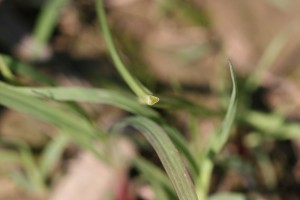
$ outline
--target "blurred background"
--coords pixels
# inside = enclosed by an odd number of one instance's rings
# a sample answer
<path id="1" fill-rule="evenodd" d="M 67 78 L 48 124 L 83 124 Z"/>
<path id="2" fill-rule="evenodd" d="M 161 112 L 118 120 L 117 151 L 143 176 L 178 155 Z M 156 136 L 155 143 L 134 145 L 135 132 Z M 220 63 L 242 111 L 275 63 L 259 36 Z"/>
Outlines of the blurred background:
<path id="1" fill-rule="evenodd" d="M 228 78 L 227 59 L 232 62 L 238 79 L 239 95 L 239 106 L 236 123 L 231 140 L 226 146 L 212 176 L 211 193 L 235 191 L 266 199 L 277 200 L 284 199 L 289 200 L 300 199 L 300 58 L 299 22 L 300 18 L 300 0 L 254 0 L 250 1 L 230 0 L 224 1 L 194 0 L 105 0 L 107 17 L 116 43 L 129 70 L 148 87 L 157 94 L 176 94 L 202 106 L 207 109 L 216 111 L 228 103 L 224 97 L 224 88 L 230 88 L 230 82 Z M 41 10 L 50 3 L 45 0 L 0 0 L 0 51 L 44 74 L 51 79 L 52 84 L 63 86 L 82 86 L 128 90 L 113 66 L 106 48 L 97 19 L 94 0 L 72 0 L 63 2 L 53 18 L 59 18 L 45 45 L 36 52 L 38 44 L 35 33 Z M 22 171 L 22 166 L 16 164 L 0 165 L 0 200 L 38 200 L 42 199 L 61 200 L 75 199 L 95 200 L 105 199 L 101 193 L 112 189 L 118 195 L 115 200 L 144 199 L 153 199 L 151 189 L 144 182 L 132 181 L 139 174 L 130 166 L 123 166 L 113 171 L 85 151 L 79 148 L 74 144 L 70 144 L 64 149 L 61 157 L 46 182 L 47 192 L 42 195 L 14 181 L 12 171 Z M 34 157 L 38 156 L 56 134 L 56 128 L 28 116 L 2 107 L 0 118 L 0 139 L 4 140 L 8 138 L 25 143 Z M 160 111 L 170 123 L 178 128 L 188 138 L 190 130 L 198 132 L 204 139 L 194 144 L 200 146 L 205 142 L 205 138 L 217 128 L 222 116 L 195 115 L 191 112 L 172 110 L 168 112 Z M 81 105 L 95 123 L 106 129 L 128 113 L 110 106 L 85 105 Z M 20 75 L 17 79 L 24 85 L 43 86 L 48 84 L 46 78 L 39 81 Z M 131 151 L 139 151 L 146 157 L 157 162 L 152 150 L 140 148 Z M 83 183 L 90 183 L 89 192 L 83 193 Z M 0 147 L 4 152 L 7 145 L 1 143 Z M 100 177 L 105 181 L 94 180 Z"/>

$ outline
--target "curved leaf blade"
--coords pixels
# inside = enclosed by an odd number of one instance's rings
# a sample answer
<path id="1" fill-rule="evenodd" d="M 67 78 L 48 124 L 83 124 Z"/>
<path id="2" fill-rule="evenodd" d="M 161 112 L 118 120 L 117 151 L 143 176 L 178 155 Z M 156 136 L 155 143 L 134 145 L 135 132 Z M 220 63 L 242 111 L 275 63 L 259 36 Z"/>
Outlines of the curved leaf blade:
<path id="1" fill-rule="evenodd" d="M 198 200 L 195 190 L 194 186 L 188 173 L 181 159 L 178 151 L 167 134 L 159 125 L 152 121 L 144 117 L 131 117 L 126 119 L 126 120 L 119 124 L 119 127 L 122 127 L 130 125 L 139 130 L 143 134 L 153 147 L 157 153 L 169 177 L 178 196 L 180 200 Z"/>
<path id="2" fill-rule="evenodd" d="M 130 112 L 149 117 L 154 118 L 158 118 L 158 113 L 152 109 L 144 105 L 139 104 L 137 100 L 132 96 L 124 93 L 118 92 L 102 89 L 89 88 L 77 87 L 41 87 L 37 88 L 33 87 L 16 87 L 12 86 L 2 83 L 0 83 L 1 86 L 9 88 L 15 91 L 21 92 L 28 95 L 42 98 L 46 98 L 61 101 L 74 101 L 94 103 L 99 103 L 111 105 L 121 108 Z"/>

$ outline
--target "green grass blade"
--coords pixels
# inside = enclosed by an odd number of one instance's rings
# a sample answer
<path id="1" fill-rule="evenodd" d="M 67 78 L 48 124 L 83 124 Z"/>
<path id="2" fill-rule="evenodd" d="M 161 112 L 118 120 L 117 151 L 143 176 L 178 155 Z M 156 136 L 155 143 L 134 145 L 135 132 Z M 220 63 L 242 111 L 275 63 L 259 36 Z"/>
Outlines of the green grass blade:
<path id="1" fill-rule="evenodd" d="M 271 137 L 275 139 L 279 139 L 286 140 L 291 139 L 300 138 L 300 134 L 299 132 L 300 128 L 300 124 L 299 123 L 291 122 L 286 122 L 285 117 L 277 114 L 272 113 L 268 114 L 256 111 L 249 111 L 247 112 L 246 112 L 242 119 L 242 122 L 253 127 L 262 133 L 266 133 L 264 135 L 260 134 L 261 137 Z"/>
<path id="2" fill-rule="evenodd" d="M 6 80 L 10 80 L 14 79 L 14 77 L 9 67 L 8 68 L 2 57 L 1 55 L 0 58 L 0 71 L 4 78 L 8 79 Z"/>
<path id="3" fill-rule="evenodd" d="M 189 145 L 187 143 L 180 133 L 174 128 L 166 124 L 163 124 L 161 125 L 168 134 L 171 139 L 175 145 L 180 151 L 184 156 L 185 159 L 187 160 L 191 170 L 192 176 L 193 177 L 197 177 L 199 174 L 199 166 L 197 161 L 193 154 L 192 154 L 188 148 Z"/>
<path id="4" fill-rule="evenodd" d="M 215 142 L 213 146 L 213 151 L 215 151 L 215 153 L 218 153 L 223 147 L 227 141 L 229 137 L 231 128 L 233 124 L 235 118 L 237 106 L 237 89 L 235 77 L 233 67 L 231 63 L 229 61 L 229 66 L 232 83 L 232 90 L 230 99 L 227 111 L 224 119 L 222 124 L 220 133 L 215 136 L 218 137 L 212 141 L 216 141 Z"/>
<path id="5" fill-rule="evenodd" d="M 9 56 L 0 55 L 5 60 L 4 65 L 4 67 L 8 68 L 8 69 L 13 71 L 18 75 L 27 76 L 36 81 L 40 84 L 42 83 L 48 85 L 54 86 L 56 85 L 53 80 L 53 79 L 48 76 L 45 74 L 40 72 L 33 67 L 25 64 L 14 59 Z M 87 119 L 90 119 L 80 106 L 73 102 L 67 102 L 65 105 L 72 109 Z M 20 84 L 22 85 L 22 83 L 17 83 L 19 82 L 17 80 L 13 80 L 15 84 L 19 85 Z"/>
<path id="6" fill-rule="evenodd" d="M 196 185 L 196 191 L 199 199 L 206 199 L 210 184 L 211 180 L 211 176 L 214 164 L 213 163 L 212 159 L 207 155 L 206 159 L 204 159 L 201 163 L 200 168 L 199 172 L 200 171 L 198 178 L 197 176 Z"/>
<path id="7" fill-rule="evenodd" d="M 36 162 L 35 161 L 34 156 L 29 148 L 28 147 L 26 148 L 21 148 L 20 151 L 20 155 L 22 167 L 23 167 L 27 178 L 30 183 L 32 191 L 39 194 L 44 194 L 46 191 L 46 186 L 45 179 L 43 179 L 41 172 L 40 172 Z"/>
<path id="8" fill-rule="evenodd" d="M 80 87 L 48 87 L 44 88 L 24 87 L 16 87 L 8 85 L 2 83 L 0 84 L 12 90 L 24 93 L 28 95 L 34 96 L 42 98 L 46 98 L 61 101 L 75 101 L 82 102 L 99 103 L 112 105 L 116 106 L 133 113 L 153 118 L 158 118 L 159 114 L 147 106 L 141 105 L 137 102 L 133 96 L 124 93 L 118 92 L 102 89 L 84 88 Z"/>
<path id="9" fill-rule="evenodd" d="M 19 160 L 15 160 L 22 168 L 22 172 L 18 173 L 16 172 L 18 171 L 11 171 L 10 173 L 13 177 L 19 183 L 24 187 L 24 183 L 28 184 L 25 187 L 36 193 L 42 194 L 46 192 L 46 183 L 44 178 L 42 177 L 36 162 L 33 154 L 29 146 L 21 140 L 4 138 L 5 139 L 0 140 L 0 144 L 5 146 L 7 145 L 17 150 L 14 152 L 18 152 L 15 158 Z"/>
<path id="10" fill-rule="evenodd" d="M 0 84 L 0 104 L 5 106 L 30 115 L 44 121 L 55 125 L 59 127 L 68 133 L 79 144 L 89 149 L 94 152 L 98 156 L 100 156 L 94 148 L 92 144 L 95 139 L 105 138 L 107 136 L 96 129 L 89 123 L 84 119 L 73 113 L 69 113 L 61 109 L 56 108 L 48 103 L 43 101 L 38 98 L 24 94 L 13 89 L 4 84 Z"/>
<path id="11" fill-rule="evenodd" d="M 34 188 L 32 186 L 30 182 L 24 174 L 20 171 L 15 170 L 15 171 L 8 172 L 10 173 L 7 175 L 21 187 L 29 191 L 30 191 L 34 192 Z"/>
<path id="12" fill-rule="evenodd" d="M 49 175 L 51 171 L 57 163 L 66 147 L 69 143 L 70 142 L 70 138 L 66 135 L 65 134 L 61 134 L 61 135 L 56 136 L 46 147 L 42 154 L 42 156 L 40 162 L 40 169 L 41 173 L 45 179 L 48 175 Z"/>
<path id="13" fill-rule="evenodd" d="M 161 195 L 166 196 L 164 194 L 168 194 L 168 196 L 172 197 L 173 200 L 177 199 L 176 193 L 175 193 L 173 189 L 170 181 L 165 173 L 158 167 L 152 163 L 141 157 L 138 156 L 133 159 L 134 164 L 140 172 L 142 177 L 148 182 L 149 182 L 154 189 L 156 194 L 157 192 L 161 193 L 165 193 Z M 158 197 L 155 199 L 161 199 L 163 198 L 158 196 L 160 195 L 155 195 Z M 159 187 L 161 191 L 158 190 Z"/>
<path id="14" fill-rule="evenodd" d="M 3 60 L 6 65 L 5 67 L 12 71 L 18 75 L 27 76 L 39 82 L 39 83 L 43 83 L 49 85 L 54 85 L 54 83 L 52 79 L 48 76 L 34 69 L 34 67 L 28 65 L 16 60 L 11 57 L 6 55 L 0 54 L 0 55 L 3 59 Z"/>
<path id="15" fill-rule="evenodd" d="M 178 196 L 180 200 L 196 200 L 198 199 L 192 182 L 176 148 L 171 141 L 164 130 L 160 126 L 154 122 L 144 117 L 131 117 L 124 121 L 123 123 L 119 124 L 122 127 L 130 125 L 134 127 L 143 133 L 143 134 L 153 147 L 157 153 L 169 177 Z"/>
<path id="16" fill-rule="evenodd" d="M 219 113 L 208 108 L 204 106 L 191 102 L 188 100 L 181 97 L 176 96 L 172 96 L 160 95 L 160 103 L 153 106 L 156 108 L 171 110 L 184 110 L 195 115 L 200 116 L 210 116 L 215 114 L 219 114 Z"/>
<path id="17" fill-rule="evenodd" d="M 157 183 L 156 184 L 155 180 L 151 180 L 151 178 L 148 179 L 153 190 L 155 194 L 155 198 L 161 200 L 168 200 L 170 199 L 168 193 L 167 195 L 167 191 Z M 173 199 L 173 200 L 177 200 L 175 199 L 177 198 Z"/>
<path id="18" fill-rule="evenodd" d="M 153 105 L 159 101 L 159 98 L 152 95 L 152 93 L 136 79 L 135 79 L 127 69 L 122 61 L 114 44 L 113 39 L 110 32 L 105 13 L 104 5 L 103 0 L 95 0 L 96 4 L 96 9 L 99 21 L 100 22 L 106 44 L 115 66 L 119 73 L 127 84 L 131 89 L 138 97 L 141 102 L 148 105 Z"/>
<path id="19" fill-rule="evenodd" d="M 135 157 L 133 161 L 134 164 L 142 174 L 148 178 L 154 179 L 157 182 L 164 187 L 170 192 L 174 192 L 170 181 L 166 175 L 166 174 L 162 172 L 162 170 L 155 165 L 141 157 Z"/>
<path id="20" fill-rule="evenodd" d="M 0 103 L 5 106 L 10 107 L 22 112 L 30 114 L 37 118 L 64 128 L 69 130 L 73 130 L 76 132 L 80 131 L 83 133 L 90 134 L 94 132 L 94 131 L 88 123 L 82 120 L 74 115 L 72 116 L 61 110 L 55 108 L 49 104 L 37 98 L 32 97 L 16 91 L 10 88 L 3 84 L 0 84 Z M 76 122 L 78 123 L 73 123 Z"/>
<path id="21" fill-rule="evenodd" d="M 47 43 L 50 38 L 50 37 L 53 32 L 58 20 L 62 10 L 69 0 L 49 0 L 48 2 L 47 0 L 41 11 L 37 19 L 38 19 L 35 26 L 33 31 L 34 37 L 37 41 L 40 47 L 46 43 Z"/>
<path id="22" fill-rule="evenodd" d="M 197 194 L 200 199 L 205 199 L 207 195 L 209 188 L 212 170 L 214 165 L 212 160 L 214 155 L 218 154 L 221 150 L 227 141 L 229 137 L 231 128 L 233 124 L 236 112 L 237 106 L 237 89 L 235 77 L 233 67 L 229 61 L 230 72 L 232 83 L 232 90 L 228 108 L 220 130 L 218 133 L 211 137 L 210 144 L 207 149 L 207 153 L 206 151 L 204 157 L 200 164 L 200 173 L 196 181 Z"/>

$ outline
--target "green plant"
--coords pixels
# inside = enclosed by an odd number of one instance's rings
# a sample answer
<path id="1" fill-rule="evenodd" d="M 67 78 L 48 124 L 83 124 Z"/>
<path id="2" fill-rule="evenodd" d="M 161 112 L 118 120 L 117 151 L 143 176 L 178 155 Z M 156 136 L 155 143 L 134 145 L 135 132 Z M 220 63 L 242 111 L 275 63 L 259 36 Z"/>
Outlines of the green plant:
<path id="1" fill-rule="evenodd" d="M 159 98 L 155 96 L 128 71 L 122 61 L 115 47 L 107 22 L 102 0 L 96 0 L 97 12 L 107 46 L 115 66 L 121 76 L 138 98 L 128 94 L 105 89 L 95 89 L 76 87 L 31 87 L 15 86 L 0 82 L 0 104 L 9 108 L 22 112 L 49 123 L 57 126 L 61 133 L 58 139 L 50 143 L 44 151 L 40 163 L 36 163 L 30 149 L 19 144 L 21 154 L 19 158 L 14 153 L 8 152 L 12 160 L 21 160 L 26 171 L 26 175 L 19 174 L 14 177 L 27 186 L 29 184 L 25 180 L 29 181 L 33 188 L 39 188 L 38 192 L 45 192 L 45 181 L 51 170 L 51 164 L 58 160 L 64 148 L 71 139 L 84 148 L 88 149 L 105 162 L 110 163 L 109 157 L 98 151 L 94 141 L 106 142 L 109 135 L 95 126 L 75 109 L 62 102 L 85 102 L 113 105 L 134 114 L 136 116 L 127 118 L 114 126 L 114 131 L 121 132 L 121 128 L 127 126 L 133 126 L 141 132 L 154 148 L 163 164 L 179 199 L 184 200 L 202 200 L 207 198 L 215 156 L 218 155 L 230 136 L 230 131 L 234 120 L 237 104 L 237 91 L 235 77 L 232 65 L 228 63 L 233 87 L 224 121 L 218 132 L 213 135 L 204 151 L 192 153 L 189 149 L 189 142 L 185 140 L 176 128 L 166 123 L 163 117 L 151 106 L 158 102 Z M 157 186 L 161 185 L 174 195 L 169 182 L 164 173 L 158 168 L 140 158 L 137 158 L 133 161 L 144 175 L 153 174 L 151 182 L 154 189 L 161 192 L 161 196 L 167 198 L 169 194 L 163 190 L 159 190 Z M 187 100 L 174 97 L 170 99 L 166 98 L 157 104 L 158 108 L 167 110 L 172 109 L 182 109 L 199 114 L 203 112 L 210 113 L 214 112 L 192 103 Z M 47 41 L 57 19 L 53 19 L 47 28 L 37 28 L 36 34 L 38 39 L 43 42 Z M 10 70 L 15 66 L 6 60 L 7 65 L 0 63 L 2 74 L 8 79 L 14 79 Z M 26 65 L 22 65 L 24 70 L 19 72 L 30 76 L 34 79 L 39 79 L 42 75 L 26 69 Z M 41 17 L 38 26 L 43 22 L 50 19 L 47 17 Z M 54 106 L 49 101 L 61 102 Z M 186 166 L 182 160 L 187 161 Z M 48 13 L 47 9 L 42 11 Z M 199 153 L 201 159 L 198 159 Z"/>

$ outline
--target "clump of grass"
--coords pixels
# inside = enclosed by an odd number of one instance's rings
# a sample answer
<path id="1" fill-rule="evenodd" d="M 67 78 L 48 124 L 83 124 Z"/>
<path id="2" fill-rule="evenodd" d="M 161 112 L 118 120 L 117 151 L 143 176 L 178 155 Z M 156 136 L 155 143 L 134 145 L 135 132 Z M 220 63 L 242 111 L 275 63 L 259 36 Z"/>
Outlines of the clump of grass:
<path id="1" fill-rule="evenodd" d="M 121 59 L 113 42 L 112 36 L 107 23 L 103 2 L 102 0 L 96 0 L 96 9 L 108 50 L 116 68 L 121 76 L 138 98 L 138 100 L 128 93 L 124 94 L 118 92 L 104 89 L 73 87 L 25 87 L 9 85 L 3 82 L 0 83 L 0 104 L 7 107 L 30 115 L 44 121 L 57 126 L 62 134 L 56 142 L 51 142 L 44 151 L 41 163 L 34 163 L 31 155 L 26 151 L 24 166 L 28 172 L 24 179 L 30 180 L 34 188 L 37 184 L 44 191 L 44 184 L 51 169 L 51 163 L 55 162 L 60 156 L 64 148 L 71 139 L 84 148 L 88 149 L 105 162 L 109 163 L 109 158 L 98 151 L 94 144 L 94 141 L 100 141 L 105 142 L 109 135 L 104 131 L 97 128 L 75 110 L 61 103 L 57 108 L 48 102 L 49 100 L 60 102 L 68 101 L 77 102 L 86 102 L 112 105 L 132 113 L 136 116 L 127 118 L 115 126 L 114 131 L 122 132 L 120 128 L 127 126 L 132 126 L 140 131 L 154 148 L 158 155 L 176 192 L 177 196 L 180 200 L 202 200 L 207 198 L 210 182 L 212 170 L 214 166 L 214 156 L 219 154 L 229 137 L 231 128 L 233 124 L 237 105 L 237 88 L 233 68 L 230 62 L 229 67 L 233 86 L 229 104 L 223 123 L 219 130 L 211 139 L 206 149 L 202 154 L 202 159 L 197 161 L 198 152 L 191 152 L 189 149 L 189 143 L 179 133 L 176 128 L 166 123 L 163 117 L 151 107 L 145 105 L 151 106 L 159 102 L 159 98 L 155 96 L 132 75 L 127 69 Z M 156 183 L 152 186 L 162 193 L 162 196 L 168 197 L 168 191 L 172 190 L 162 170 L 138 158 L 134 162 L 141 170 L 144 173 L 153 174 L 148 182 Z M 166 107 L 162 107 L 167 110 L 177 107 L 183 108 L 190 111 L 195 110 L 201 111 L 201 107 L 190 103 L 187 101 L 174 99 L 171 101 L 165 101 Z M 10 71 L 11 65 L 0 64 L 2 73 L 8 78 L 12 78 Z M 52 29 L 48 27 L 39 33 L 45 42 L 49 38 L 49 34 Z M 48 17 L 40 17 L 39 26 L 44 21 L 48 21 Z M 39 78 L 36 73 L 28 73 L 34 78 Z M 166 191 L 157 189 L 157 185 L 163 186 Z M 54 27 L 54 21 L 48 25 Z M 43 12 L 47 13 L 45 6 Z M 187 165 L 183 160 L 187 161 Z"/>

